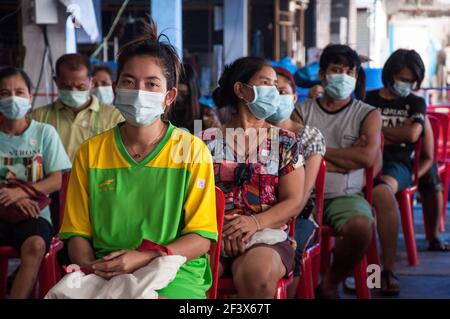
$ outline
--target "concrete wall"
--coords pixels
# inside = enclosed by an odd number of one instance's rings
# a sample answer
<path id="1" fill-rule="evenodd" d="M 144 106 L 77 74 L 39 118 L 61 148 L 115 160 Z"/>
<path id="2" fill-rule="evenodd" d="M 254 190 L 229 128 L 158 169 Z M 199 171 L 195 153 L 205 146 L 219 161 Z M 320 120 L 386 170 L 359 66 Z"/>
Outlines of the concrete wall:
<path id="1" fill-rule="evenodd" d="M 383 66 L 385 61 L 389 55 L 389 51 L 388 32 L 387 28 L 388 24 L 388 19 L 386 11 L 386 1 L 382 0 L 357 0 L 355 11 L 359 8 L 364 8 L 368 9 L 369 15 L 367 22 L 370 30 L 370 41 L 369 56 L 372 60 L 369 65 L 374 68 L 379 68 Z"/>
<path id="2" fill-rule="evenodd" d="M 331 0 L 321 0 L 316 2 L 316 48 L 323 48 L 330 43 L 330 33 L 331 11 Z M 308 32 L 308 30 L 305 31 Z"/>
<path id="3" fill-rule="evenodd" d="M 31 1 L 27 0 L 22 0 L 22 34 L 23 44 L 26 48 L 26 52 L 24 64 L 24 69 L 30 77 L 35 87 L 38 81 L 41 63 L 45 47 L 42 26 L 34 24 L 30 19 L 30 5 Z M 54 64 L 59 56 L 64 54 L 66 49 L 65 36 L 65 25 L 67 18 L 66 10 L 63 5 L 58 2 L 58 24 L 47 24 L 47 31 L 49 44 L 53 59 Z M 46 62 L 40 86 L 37 92 L 44 93 L 52 91 L 56 93 L 56 87 L 52 79 L 50 63 Z M 53 100 L 51 96 L 36 97 L 35 107 L 50 103 Z"/>
<path id="4" fill-rule="evenodd" d="M 394 50 L 401 48 L 416 50 L 421 56 L 424 62 L 426 69 L 426 78 L 422 86 L 429 86 L 433 85 L 433 80 L 432 76 L 435 70 L 436 64 L 437 53 L 436 51 L 443 47 L 443 44 L 447 42 L 447 37 L 450 33 L 450 17 L 441 17 L 439 18 L 423 17 L 394 16 L 391 21 L 393 27 L 394 41 Z"/>

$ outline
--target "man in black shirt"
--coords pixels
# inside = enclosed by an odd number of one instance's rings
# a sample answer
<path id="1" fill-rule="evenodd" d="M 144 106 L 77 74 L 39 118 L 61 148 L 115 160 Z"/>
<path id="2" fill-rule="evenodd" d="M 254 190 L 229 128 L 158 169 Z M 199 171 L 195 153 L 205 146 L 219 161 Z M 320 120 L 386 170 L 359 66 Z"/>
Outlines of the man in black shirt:
<path id="1" fill-rule="evenodd" d="M 383 252 L 383 267 L 381 292 L 386 295 L 398 295 L 400 290 L 400 284 L 397 276 L 393 273 L 395 261 L 398 232 L 397 209 L 394 196 L 398 191 L 410 186 L 412 179 L 412 155 L 416 143 L 423 133 L 424 127 L 426 108 L 425 102 L 422 98 L 412 94 L 412 89 L 418 89 L 423 81 L 425 69 L 422 59 L 414 50 L 406 50 L 400 49 L 393 53 L 386 62 L 383 69 L 382 78 L 384 86 L 382 89 L 370 92 L 366 96 L 365 102 L 380 109 L 383 122 L 384 148 L 382 174 L 381 179 L 374 180 L 373 202 L 377 212 L 377 226 Z"/>

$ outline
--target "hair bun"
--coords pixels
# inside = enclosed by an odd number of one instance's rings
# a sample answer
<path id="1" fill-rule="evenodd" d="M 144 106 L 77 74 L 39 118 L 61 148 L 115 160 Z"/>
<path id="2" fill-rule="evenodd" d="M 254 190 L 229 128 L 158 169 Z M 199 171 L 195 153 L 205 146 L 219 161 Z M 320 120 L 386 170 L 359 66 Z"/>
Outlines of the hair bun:
<path id="1" fill-rule="evenodd" d="M 153 19 L 149 17 L 149 22 L 143 22 L 141 33 L 143 35 L 142 40 L 146 40 L 155 41 L 155 42 L 159 40 L 158 35 L 158 31 L 157 26 Z"/>
<path id="2" fill-rule="evenodd" d="M 223 91 L 221 87 L 222 86 L 217 86 L 212 93 L 212 98 L 214 102 L 215 105 L 220 108 L 224 107 L 225 105 L 223 97 Z"/>

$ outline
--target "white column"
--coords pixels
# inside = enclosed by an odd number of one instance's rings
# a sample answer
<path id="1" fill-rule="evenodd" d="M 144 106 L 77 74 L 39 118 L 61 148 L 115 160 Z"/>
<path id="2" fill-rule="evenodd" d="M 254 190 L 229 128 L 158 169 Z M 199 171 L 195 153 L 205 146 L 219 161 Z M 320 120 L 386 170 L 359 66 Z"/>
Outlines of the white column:
<path id="1" fill-rule="evenodd" d="M 248 0 L 224 0 L 224 61 L 227 65 L 240 57 L 247 56 L 248 54 Z"/>
<path id="2" fill-rule="evenodd" d="M 169 38 L 170 42 L 177 50 L 181 58 L 183 50 L 182 31 L 182 0 L 151 0 L 151 15 L 153 19 L 156 23 L 158 28 L 158 33 L 163 33 Z M 161 40 L 165 40 L 164 38 Z"/>
<path id="3" fill-rule="evenodd" d="M 330 33 L 331 11 L 331 0 L 323 0 L 319 1 L 316 1 L 316 42 L 315 46 L 322 49 L 327 46 L 330 42 Z M 311 30 L 306 30 L 307 33 Z"/>

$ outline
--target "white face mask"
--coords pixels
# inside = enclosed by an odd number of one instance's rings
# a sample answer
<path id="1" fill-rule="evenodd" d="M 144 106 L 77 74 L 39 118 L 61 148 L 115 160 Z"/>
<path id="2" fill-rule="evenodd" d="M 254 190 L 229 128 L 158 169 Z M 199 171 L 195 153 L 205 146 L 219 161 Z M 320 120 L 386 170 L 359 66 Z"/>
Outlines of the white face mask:
<path id="1" fill-rule="evenodd" d="M 413 83 L 398 81 L 400 80 L 395 80 L 393 87 L 394 93 L 400 97 L 406 97 L 411 94 L 412 89 L 414 84 Z"/>
<path id="2" fill-rule="evenodd" d="M 4 115 L 7 118 L 11 120 L 15 120 L 23 118 L 31 108 L 31 104 L 29 99 L 17 96 L 11 96 L 0 99 L 0 113 Z"/>
<path id="3" fill-rule="evenodd" d="M 112 104 L 114 99 L 114 94 L 112 86 L 100 86 L 93 89 L 92 94 L 97 97 L 98 100 L 100 104 Z"/>
<path id="4" fill-rule="evenodd" d="M 78 109 L 80 108 L 88 102 L 91 96 L 90 95 L 90 91 L 88 90 L 82 91 L 60 90 L 59 91 L 59 96 L 62 102 L 66 105 L 74 109 Z"/>
<path id="5" fill-rule="evenodd" d="M 252 88 L 254 92 L 254 100 L 247 103 L 252 114 L 258 119 L 265 119 L 272 115 L 276 112 L 279 105 L 280 100 L 279 99 L 280 95 L 276 86 L 252 86 L 245 84 L 247 86 Z"/>
<path id="6" fill-rule="evenodd" d="M 160 115 L 164 113 L 164 103 L 166 95 L 165 93 L 142 91 L 144 90 L 120 89 L 116 89 L 116 95 L 114 100 L 114 104 L 128 122 L 133 126 L 142 127 L 152 124 Z"/>

